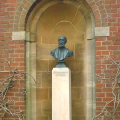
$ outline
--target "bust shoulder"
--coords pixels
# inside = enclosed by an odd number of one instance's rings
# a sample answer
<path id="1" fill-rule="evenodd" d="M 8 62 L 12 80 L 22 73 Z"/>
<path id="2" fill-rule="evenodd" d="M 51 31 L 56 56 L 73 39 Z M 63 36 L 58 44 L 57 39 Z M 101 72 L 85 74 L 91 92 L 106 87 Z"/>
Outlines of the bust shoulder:
<path id="1" fill-rule="evenodd" d="M 55 50 L 59 50 L 58 49 L 57 47 L 56 49 L 52 50 L 50 54 L 52 55 L 53 54 L 57 51 Z"/>
<path id="2" fill-rule="evenodd" d="M 73 51 L 72 51 L 68 49 L 68 51 L 69 57 L 73 56 Z"/>

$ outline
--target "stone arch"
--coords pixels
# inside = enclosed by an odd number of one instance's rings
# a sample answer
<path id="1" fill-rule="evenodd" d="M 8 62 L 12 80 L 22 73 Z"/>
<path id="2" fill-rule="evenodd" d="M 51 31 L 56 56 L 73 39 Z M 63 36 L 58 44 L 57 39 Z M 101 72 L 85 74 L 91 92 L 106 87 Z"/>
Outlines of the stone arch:
<path id="1" fill-rule="evenodd" d="M 90 120 L 95 114 L 95 73 L 95 41 L 94 37 L 95 37 L 94 33 L 95 25 L 94 17 L 92 11 L 86 2 L 82 2 L 78 0 L 74 1 L 70 0 L 66 1 L 60 1 L 52 0 L 54 1 L 44 0 L 37 4 L 36 6 L 31 12 L 27 21 L 26 30 L 26 40 L 28 41 L 26 44 L 26 71 L 30 73 L 35 79 L 36 77 L 36 43 L 37 37 L 36 33 L 38 22 L 40 18 L 40 17 L 46 9 L 54 5 L 61 3 L 63 3 L 71 5 L 77 8 L 83 14 L 84 18 L 86 21 L 86 35 L 85 39 L 86 43 L 86 52 L 84 56 L 85 63 L 86 77 L 86 88 L 85 88 L 87 92 L 86 93 L 86 114 L 87 114 L 85 119 L 88 120 Z M 26 87 L 29 91 L 30 89 L 30 94 L 27 94 L 26 98 L 26 112 L 27 120 L 36 120 L 36 115 L 37 111 L 36 106 L 36 87 L 34 83 L 32 81 L 28 80 L 27 80 Z M 28 75 L 26 79 L 29 79 L 30 79 Z M 59 24 L 59 23 L 60 22 L 56 23 Z"/>
<path id="2" fill-rule="evenodd" d="M 27 21 L 26 17 L 28 17 L 31 12 L 34 8 L 39 2 L 43 2 L 46 0 L 40 0 L 42 1 L 36 0 L 37 1 L 33 0 L 22 0 L 16 11 L 15 15 L 14 16 L 14 24 L 13 22 L 14 26 L 13 30 L 14 32 L 21 31 L 25 31 L 26 27 L 25 29 L 26 19 Z M 91 8 L 94 14 L 96 23 L 96 27 L 108 26 L 107 25 L 107 13 L 105 8 L 104 5 L 103 1 L 98 1 L 100 0 L 94 1 L 96 0 L 90 1 L 91 0 L 86 0 L 87 3 L 85 4 L 88 4 Z M 76 0 L 78 1 L 80 0 Z"/>

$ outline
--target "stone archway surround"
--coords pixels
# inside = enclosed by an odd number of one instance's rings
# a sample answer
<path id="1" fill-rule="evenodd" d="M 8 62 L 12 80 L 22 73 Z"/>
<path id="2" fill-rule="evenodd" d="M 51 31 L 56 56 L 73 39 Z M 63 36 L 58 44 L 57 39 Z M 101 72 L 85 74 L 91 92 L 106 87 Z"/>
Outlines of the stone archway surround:
<path id="1" fill-rule="evenodd" d="M 95 114 L 95 48 L 94 31 L 94 27 L 95 29 L 94 22 L 94 18 L 92 13 L 90 9 L 87 5 L 88 4 L 84 4 L 88 10 L 84 9 L 84 7 L 80 8 L 79 8 L 83 13 L 86 20 L 87 25 L 86 40 L 86 54 L 84 59 L 86 64 L 85 66 L 86 72 L 86 86 L 87 92 L 86 96 L 87 102 L 86 100 L 87 112 L 87 118 L 85 119 L 90 120 Z M 82 2 L 73 1 L 70 0 L 66 1 L 50 1 L 52 2 L 44 1 L 39 3 L 30 15 L 27 23 L 26 34 L 26 40 L 32 42 L 27 42 L 26 47 L 26 71 L 30 73 L 35 79 L 36 77 L 36 29 L 37 23 L 41 14 L 50 6 L 55 5 L 53 4 L 63 3 L 70 4 L 76 7 L 78 7 L 81 3 Z M 27 98 L 26 105 L 26 112 L 27 120 L 36 120 L 36 88 L 35 84 L 32 81 L 28 80 L 26 84 L 27 89 L 30 90 L 30 94 L 29 94 L 25 97 Z M 27 77 L 27 79 L 30 79 L 30 78 Z M 41 8 L 43 9 L 40 9 Z"/>
<path id="2" fill-rule="evenodd" d="M 36 0 L 22 0 L 17 8 L 16 12 L 14 16 L 14 21 L 13 25 L 14 23 L 13 31 L 15 32 L 20 31 L 24 31 L 25 29 L 25 22 L 26 16 L 28 12 L 31 8 L 32 5 L 34 4 L 38 4 L 39 2 L 38 0 L 34 1 Z M 90 1 L 92 0 L 86 0 L 87 4 L 88 3 L 92 10 L 95 17 L 96 25 L 96 27 L 106 27 L 107 25 L 107 20 L 105 20 L 107 17 L 108 16 L 104 5 L 104 2 L 102 1 L 96 0 L 98 1 L 94 0 Z M 47 1 L 49 0 L 41 0 L 41 3 Z M 103 19 L 100 17 L 103 16 Z M 80 0 L 76 0 L 78 1 Z"/>

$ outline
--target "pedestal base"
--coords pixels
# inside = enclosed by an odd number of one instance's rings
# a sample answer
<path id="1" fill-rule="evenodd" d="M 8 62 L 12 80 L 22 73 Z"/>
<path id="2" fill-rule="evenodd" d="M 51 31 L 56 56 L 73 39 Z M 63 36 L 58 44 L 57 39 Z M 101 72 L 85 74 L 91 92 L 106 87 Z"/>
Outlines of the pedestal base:
<path id="1" fill-rule="evenodd" d="M 71 112 L 71 70 L 70 72 L 69 68 L 53 68 L 52 73 L 52 120 L 71 120 L 72 113 Z"/>

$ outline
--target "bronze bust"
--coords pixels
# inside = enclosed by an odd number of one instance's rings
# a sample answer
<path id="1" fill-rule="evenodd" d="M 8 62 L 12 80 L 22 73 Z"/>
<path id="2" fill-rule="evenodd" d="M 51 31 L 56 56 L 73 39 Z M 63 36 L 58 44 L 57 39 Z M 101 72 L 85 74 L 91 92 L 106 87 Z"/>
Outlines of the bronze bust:
<path id="1" fill-rule="evenodd" d="M 67 38 L 63 36 L 60 36 L 58 39 L 58 43 L 59 47 L 51 51 L 50 56 L 51 54 L 54 58 L 58 59 L 58 65 L 56 67 L 62 68 L 60 67 L 66 67 L 65 63 L 64 65 L 65 61 L 64 60 L 65 58 L 73 56 L 73 52 L 65 47 L 65 45 L 67 42 Z"/>

